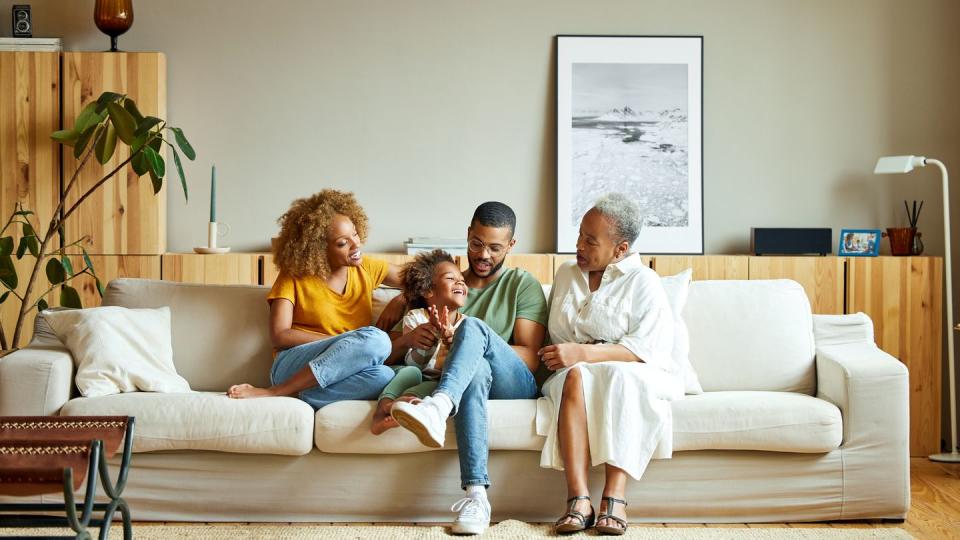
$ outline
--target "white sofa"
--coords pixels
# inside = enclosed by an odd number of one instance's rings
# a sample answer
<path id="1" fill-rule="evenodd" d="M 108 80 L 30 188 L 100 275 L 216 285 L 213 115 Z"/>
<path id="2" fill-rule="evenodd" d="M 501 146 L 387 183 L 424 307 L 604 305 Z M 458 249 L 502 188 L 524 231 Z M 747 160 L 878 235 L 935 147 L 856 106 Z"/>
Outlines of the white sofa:
<path id="1" fill-rule="evenodd" d="M 0 359 L 0 415 L 132 415 L 137 418 L 133 466 L 126 494 L 137 520 L 178 521 L 447 521 L 449 505 L 460 496 L 458 464 L 451 421 L 445 449 L 433 451 L 419 445 L 412 435 L 398 428 L 376 438 L 367 431 L 373 402 L 339 402 L 316 412 L 293 397 L 232 401 L 222 393 L 233 382 L 267 383 L 271 358 L 264 287 L 212 286 L 123 279 L 110 283 L 103 304 L 131 307 L 171 306 L 174 364 L 197 393 L 181 394 L 130 393 L 96 398 L 76 397 L 72 391 L 73 362 L 67 349 L 40 324 L 31 346 Z M 683 315 L 690 331 L 691 359 L 706 393 L 674 402 L 674 458 L 652 462 L 641 482 L 629 482 L 627 496 L 631 521 L 716 522 L 806 521 L 872 518 L 903 519 L 909 507 L 908 376 L 903 364 L 874 346 L 872 324 L 865 315 L 813 316 L 802 288 L 793 281 L 693 281 Z M 542 440 L 535 430 L 537 400 L 490 402 L 490 470 L 494 519 L 554 520 L 560 513 L 566 493 L 561 472 L 538 467 Z M 603 474 L 598 469 L 591 480 L 598 496 Z"/>

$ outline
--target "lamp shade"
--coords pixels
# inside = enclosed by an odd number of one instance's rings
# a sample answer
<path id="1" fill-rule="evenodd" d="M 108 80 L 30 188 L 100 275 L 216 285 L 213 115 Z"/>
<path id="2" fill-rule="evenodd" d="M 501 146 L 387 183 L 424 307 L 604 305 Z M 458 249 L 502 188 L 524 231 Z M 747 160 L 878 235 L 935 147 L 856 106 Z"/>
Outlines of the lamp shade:
<path id="1" fill-rule="evenodd" d="M 881 157 L 877 163 L 874 172 L 876 174 L 899 174 L 911 172 L 914 167 L 920 167 L 925 166 L 925 157 L 908 155 L 906 156 L 893 156 Z"/>

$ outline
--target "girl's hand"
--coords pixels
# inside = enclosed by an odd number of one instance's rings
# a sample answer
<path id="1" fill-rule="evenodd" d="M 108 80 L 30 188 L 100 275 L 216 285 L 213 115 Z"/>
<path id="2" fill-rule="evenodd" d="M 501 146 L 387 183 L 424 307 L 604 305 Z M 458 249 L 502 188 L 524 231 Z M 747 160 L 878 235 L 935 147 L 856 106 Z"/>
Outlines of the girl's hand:
<path id="1" fill-rule="evenodd" d="M 537 352 L 541 360 L 548 369 L 553 371 L 572 366 L 580 362 L 586 361 L 586 355 L 584 349 L 584 345 L 575 343 L 566 343 L 545 346 Z"/>
<path id="2" fill-rule="evenodd" d="M 416 327 L 408 334 L 409 344 L 410 348 L 425 349 L 429 349 L 436 345 L 438 338 L 434 326 L 430 323 L 425 323 Z"/>
<path id="3" fill-rule="evenodd" d="M 449 348 L 452 344 L 454 333 L 454 329 L 450 319 L 450 312 L 448 307 L 444 306 L 442 311 L 438 310 L 435 305 L 431 305 L 429 309 L 431 323 L 433 324 L 437 331 L 441 342 Z"/>

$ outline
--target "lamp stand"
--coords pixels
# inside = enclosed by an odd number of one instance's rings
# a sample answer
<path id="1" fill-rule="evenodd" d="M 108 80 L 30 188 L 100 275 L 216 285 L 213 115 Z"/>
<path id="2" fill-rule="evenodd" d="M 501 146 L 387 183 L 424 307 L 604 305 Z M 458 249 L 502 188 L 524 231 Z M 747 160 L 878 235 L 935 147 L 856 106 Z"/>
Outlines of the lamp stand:
<path id="1" fill-rule="evenodd" d="M 947 323 L 948 367 L 950 402 L 950 416 L 951 444 L 947 453 L 940 453 L 929 456 L 930 460 L 939 462 L 960 463 L 960 453 L 957 446 L 957 410 L 954 343 L 953 303 L 952 286 L 951 247 L 949 201 L 948 172 L 943 163 L 935 159 L 926 159 L 924 163 L 936 165 L 942 173 L 943 193 L 945 257 L 945 264 L 947 311 Z"/>

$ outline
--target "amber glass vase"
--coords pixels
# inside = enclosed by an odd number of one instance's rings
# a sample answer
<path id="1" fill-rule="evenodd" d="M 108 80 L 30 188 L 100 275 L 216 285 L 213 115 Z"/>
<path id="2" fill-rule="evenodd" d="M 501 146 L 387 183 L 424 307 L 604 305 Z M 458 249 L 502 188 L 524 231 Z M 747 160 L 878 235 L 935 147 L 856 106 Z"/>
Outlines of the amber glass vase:
<path id="1" fill-rule="evenodd" d="M 111 38 L 111 46 L 110 51 L 115 52 L 119 50 L 117 47 L 117 37 L 129 30 L 133 23 L 134 19 L 132 0 L 96 0 L 94 18 L 97 28 Z"/>

